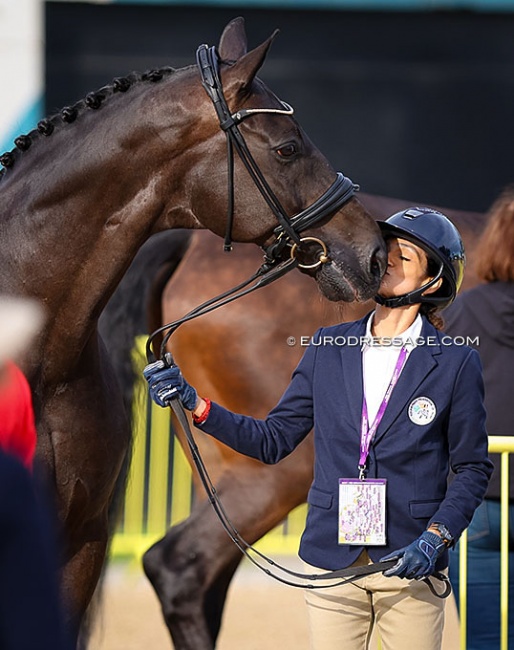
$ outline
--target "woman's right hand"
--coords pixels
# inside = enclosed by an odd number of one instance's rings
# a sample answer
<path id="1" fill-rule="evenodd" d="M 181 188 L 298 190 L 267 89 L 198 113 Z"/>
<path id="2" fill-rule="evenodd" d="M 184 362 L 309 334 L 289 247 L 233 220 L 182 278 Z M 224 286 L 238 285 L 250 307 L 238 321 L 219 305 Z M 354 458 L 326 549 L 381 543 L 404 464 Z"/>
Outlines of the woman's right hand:
<path id="1" fill-rule="evenodd" d="M 161 359 L 146 366 L 142 372 L 149 386 L 150 396 L 155 403 L 162 407 L 169 406 L 172 399 L 178 397 L 185 409 L 193 411 L 197 405 L 198 399 L 196 390 L 186 382 L 178 366 L 174 365 L 168 366 Z"/>

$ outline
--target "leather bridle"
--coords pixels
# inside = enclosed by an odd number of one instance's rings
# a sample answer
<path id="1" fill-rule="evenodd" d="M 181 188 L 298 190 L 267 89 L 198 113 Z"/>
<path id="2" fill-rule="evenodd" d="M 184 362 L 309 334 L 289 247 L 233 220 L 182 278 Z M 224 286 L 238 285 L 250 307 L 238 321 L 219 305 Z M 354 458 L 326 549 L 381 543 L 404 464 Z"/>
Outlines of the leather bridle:
<path id="1" fill-rule="evenodd" d="M 321 245 L 323 253 L 317 263 L 305 268 L 313 268 L 329 260 L 325 244 L 315 238 L 301 238 L 300 233 L 336 211 L 353 196 L 358 187 L 348 178 L 338 171 L 335 181 L 314 203 L 290 218 L 271 188 L 251 153 L 238 126 L 244 120 L 256 114 L 293 115 L 293 107 L 282 101 L 282 108 L 263 108 L 241 109 L 231 114 L 223 92 L 216 48 L 203 44 L 198 47 L 196 55 L 197 63 L 201 76 L 202 84 L 213 104 L 219 121 L 220 128 L 225 132 L 227 144 L 228 186 L 227 220 L 224 247 L 228 252 L 232 247 L 232 231 L 234 215 L 234 149 L 239 156 L 257 188 L 277 220 L 279 225 L 274 229 L 275 241 L 265 249 L 267 262 L 274 263 L 278 260 L 285 247 L 290 246 L 292 256 L 296 255 L 302 241 L 314 241 Z"/>
<path id="2" fill-rule="evenodd" d="M 179 320 L 164 325 L 153 332 L 146 342 L 146 354 L 149 361 L 156 359 L 152 346 L 154 339 L 163 332 L 168 331 L 161 341 L 159 358 L 163 359 L 169 339 L 180 325 L 271 283 L 295 267 L 312 270 L 329 261 L 328 250 L 324 242 L 315 237 L 300 237 L 300 233 L 337 210 L 352 197 L 359 187 L 339 171 L 336 175 L 336 179 L 326 191 L 309 206 L 292 217 L 288 216 L 253 157 L 238 127 L 243 120 L 256 114 L 293 115 L 293 107 L 282 101 L 282 108 L 257 108 L 241 109 L 231 114 L 223 92 L 216 48 L 203 44 L 198 47 L 196 54 L 197 65 L 200 72 L 202 84 L 214 106 L 221 130 L 225 132 L 227 145 L 228 185 L 227 219 L 224 246 L 226 251 L 232 250 L 232 231 L 234 216 L 234 150 L 236 151 L 259 191 L 278 221 L 278 225 L 274 230 L 275 240 L 265 248 L 264 262 L 252 276 L 239 285 L 204 303 Z M 310 264 L 300 263 L 297 258 L 301 245 L 306 242 L 315 244 L 320 247 L 316 262 Z M 283 255 L 285 248 L 289 248 L 289 258 Z"/>

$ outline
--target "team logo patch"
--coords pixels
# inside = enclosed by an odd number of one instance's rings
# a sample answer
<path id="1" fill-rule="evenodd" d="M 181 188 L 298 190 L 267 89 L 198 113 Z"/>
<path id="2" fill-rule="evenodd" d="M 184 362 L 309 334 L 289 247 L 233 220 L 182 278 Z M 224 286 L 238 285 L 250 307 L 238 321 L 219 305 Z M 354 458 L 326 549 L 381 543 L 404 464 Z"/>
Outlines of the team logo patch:
<path id="1" fill-rule="evenodd" d="M 417 397 L 410 403 L 408 411 L 409 419 L 415 424 L 423 426 L 433 421 L 436 415 L 437 410 L 433 401 L 427 397 Z"/>

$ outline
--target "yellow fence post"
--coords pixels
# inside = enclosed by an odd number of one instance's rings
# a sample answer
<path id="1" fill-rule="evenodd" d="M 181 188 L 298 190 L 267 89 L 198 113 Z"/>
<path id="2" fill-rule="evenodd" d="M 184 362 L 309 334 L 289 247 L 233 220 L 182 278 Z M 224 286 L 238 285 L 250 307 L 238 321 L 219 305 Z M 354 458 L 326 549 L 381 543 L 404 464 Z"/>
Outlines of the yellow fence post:
<path id="1" fill-rule="evenodd" d="M 500 639 L 500 646 L 501 650 L 508 650 L 508 646 L 509 572 L 509 455 L 514 452 L 514 437 L 510 436 L 489 436 L 489 453 L 501 453 L 501 537 L 500 550 L 501 572 L 500 597 L 501 622 Z"/>
<path id="2" fill-rule="evenodd" d="M 468 539 L 467 530 L 465 530 L 459 541 L 460 548 L 459 559 L 459 615 L 460 623 L 459 628 L 460 650 L 466 650 L 467 642 L 467 550 L 468 546 L 467 543 Z"/>
<path id="3" fill-rule="evenodd" d="M 501 619 L 501 650 L 508 650 L 508 611 L 509 589 L 509 484 L 509 452 L 503 452 L 501 455 L 501 544 L 500 548 L 501 566 L 501 592 L 500 597 Z"/>

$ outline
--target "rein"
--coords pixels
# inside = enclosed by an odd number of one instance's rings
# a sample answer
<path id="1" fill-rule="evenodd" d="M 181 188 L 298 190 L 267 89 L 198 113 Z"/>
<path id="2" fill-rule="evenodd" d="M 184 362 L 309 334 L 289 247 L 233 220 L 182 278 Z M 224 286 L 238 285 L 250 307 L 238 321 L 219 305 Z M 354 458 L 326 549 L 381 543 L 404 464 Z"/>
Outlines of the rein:
<path id="1" fill-rule="evenodd" d="M 160 358 L 168 365 L 173 364 L 173 356 L 165 350 L 169 339 L 180 325 L 211 311 L 270 283 L 282 276 L 296 266 L 302 267 L 295 256 L 302 242 L 309 241 L 321 245 L 322 252 L 315 264 L 302 266 L 310 269 L 329 261 L 326 247 L 322 241 L 313 237 L 300 238 L 300 233 L 339 208 L 352 197 L 358 187 L 341 173 L 337 173 L 336 180 L 314 203 L 289 219 L 253 158 L 237 126 L 241 121 L 257 113 L 272 113 L 282 115 L 293 115 L 293 109 L 283 101 L 283 109 L 246 109 L 230 114 L 222 89 L 216 48 L 201 44 L 197 51 L 197 61 L 203 85 L 214 105 L 222 130 L 226 133 L 228 162 L 228 208 L 225 250 L 231 250 L 231 235 L 233 220 L 234 196 L 233 173 L 234 169 L 233 150 L 237 152 L 279 224 L 274 231 L 276 239 L 266 250 L 265 262 L 250 278 L 233 288 L 205 302 L 181 318 L 157 329 L 149 336 L 146 345 L 146 355 L 149 363 L 156 360 L 151 346 L 155 337 L 167 330 L 160 347 Z M 271 577 L 288 586 L 311 589 L 329 588 L 353 582 L 367 575 L 384 571 L 397 563 L 395 559 L 318 574 L 306 574 L 293 571 L 279 564 L 245 541 L 227 515 L 200 454 L 185 412 L 177 396 L 168 402 L 184 431 L 190 451 L 201 481 L 211 504 L 222 526 L 232 541 L 251 563 Z M 423 578 L 435 596 L 446 598 L 451 592 L 451 585 L 446 575 L 434 572 L 433 577 L 443 582 L 444 588 L 442 594 L 437 591 L 428 577 Z M 279 262 L 279 257 L 286 246 L 291 246 L 290 259 Z M 318 584 L 329 579 L 332 584 Z"/>
<path id="2" fill-rule="evenodd" d="M 214 486 L 200 454 L 192 433 L 187 417 L 178 397 L 171 399 L 169 406 L 174 412 L 185 433 L 189 448 L 203 486 L 211 504 L 223 528 L 235 545 L 250 562 L 270 577 L 288 586 L 314 590 L 334 587 L 352 583 L 366 576 L 384 571 L 396 565 L 397 559 L 376 562 L 366 565 L 330 571 L 318 574 L 307 574 L 293 571 L 275 561 L 261 552 L 244 540 L 229 518 Z M 451 594 L 451 584 L 447 576 L 440 572 L 435 572 L 430 576 L 422 579 L 436 597 L 445 598 Z M 431 576 L 443 583 L 443 591 L 439 592 L 432 583 Z M 171 353 L 166 353 L 164 362 L 172 363 Z M 332 584 L 318 584 L 329 579 Z M 274 569 L 268 568 L 267 564 Z"/>
<path id="3" fill-rule="evenodd" d="M 223 528 L 235 545 L 250 562 L 270 577 L 288 586 L 311 589 L 329 588 L 350 583 L 370 574 L 382 572 L 396 564 L 396 559 L 317 574 L 307 574 L 295 572 L 283 566 L 261 552 L 244 540 L 227 515 L 219 496 L 201 456 L 184 409 L 177 396 L 171 399 L 169 404 L 185 434 L 190 453 L 207 496 Z M 156 360 L 151 344 L 157 335 L 167 330 L 160 347 L 160 357 L 168 366 L 173 364 L 173 356 L 165 349 L 171 336 L 182 324 L 212 311 L 272 282 L 282 276 L 297 265 L 297 260 L 289 259 L 276 266 L 262 265 L 253 276 L 231 289 L 203 303 L 178 320 L 160 327 L 148 337 L 146 345 L 146 356 L 149 363 Z M 429 577 L 422 578 L 433 594 L 440 598 L 447 598 L 451 592 L 451 585 L 446 574 L 437 572 L 432 575 L 443 584 L 443 591 L 439 594 Z M 325 580 L 336 581 L 329 584 L 318 584 Z M 298 582 L 302 580 L 311 582 Z"/>

